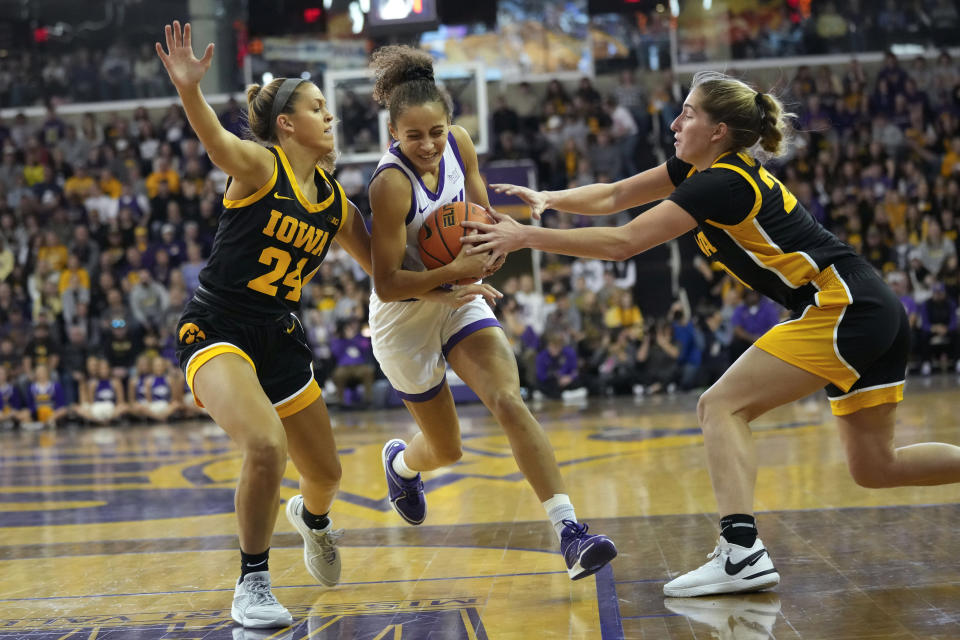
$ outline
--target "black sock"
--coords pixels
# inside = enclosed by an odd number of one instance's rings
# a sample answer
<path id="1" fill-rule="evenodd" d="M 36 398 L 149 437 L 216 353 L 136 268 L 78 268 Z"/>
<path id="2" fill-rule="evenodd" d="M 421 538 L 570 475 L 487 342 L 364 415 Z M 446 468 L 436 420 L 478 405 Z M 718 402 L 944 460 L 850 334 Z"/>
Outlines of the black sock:
<path id="1" fill-rule="evenodd" d="M 242 582 L 246 574 L 256 572 L 265 571 L 269 570 L 268 564 L 269 548 L 265 551 L 258 554 L 247 554 L 241 550 L 241 573 L 240 582 Z"/>
<path id="2" fill-rule="evenodd" d="M 304 503 L 302 513 L 302 520 L 310 529 L 317 530 L 325 528 L 329 523 L 328 512 L 321 515 L 315 515 L 308 510 Z"/>
<path id="3" fill-rule="evenodd" d="M 754 516 L 743 514 L 731 514 L 721 518 L 720 522 L 721 534 L 728 542 L 748 548 L 752 547 L 758 536 Z"/>

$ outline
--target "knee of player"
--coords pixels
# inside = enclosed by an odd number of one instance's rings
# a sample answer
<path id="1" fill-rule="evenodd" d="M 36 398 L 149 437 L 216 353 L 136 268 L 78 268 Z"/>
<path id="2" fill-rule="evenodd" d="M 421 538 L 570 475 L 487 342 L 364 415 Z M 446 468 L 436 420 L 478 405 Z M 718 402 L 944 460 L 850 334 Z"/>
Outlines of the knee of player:
<path id="1" fill-rule="evenodd" d="M 868 457 L 855 455 L 848 455 L 848 468 L 852 478 L 856 484 L 862 487 L 876 489 L 897 486 L 895 475 L 890 469 L 888 465 Z"/>
<path id="2" fill-rule="evenodd" d="M 852 477 L 858 486 L 875 489 L 886 488 L 896 485 L 891 484 L 890 478 L 883 473 L 876 470 L 860 467 L 855 467 L 851 466 L 849 469 Z"/>
<path id="3" fill-rule="evenodd" d="M 515 413 L 526 411 L 525 406 L 519 388 L 511 385 L 505 385 L 489 390 L 483 394 L 482 399 L 487 407 L 502 424 L 504 422 L 503 418 Z"/>
<path id="4" fill-rule="evenodd" d="M 749 421 L 750 417 L 745 415 L 742 407 L 721 388 L 714 385 L 701 394 L 697 404 L 698 421 L 702 429 L 710 429 L 726 416 L 733 415 L 740 415 Z"/>
<path id="5" fill-rule="evenodd" d="M 459 441 L 455 443 L 449 443 L 438 446 L 433 446 L 434 455 L 441 466 L 449 466 L 459 461 L 462 457 L 462 449 Z"/>
<path id="6" fill-rule="evenodd" d="M 266 472 L 283 472 L 286 464 L 287 452 L 286 440 L 281 434 L 277 435 L 271 434 L 259 434 L 246 440 L 242 446 L 244 464 Z"/>
<path id="7" fill-rule="evenodd" d="M 322 465 L 316 465 L 305 472 L 298 469 L 302 475 L 308 476 L 313 483 L 329 488 L 335 488 L 339 486 L 342 475 L 342 468 L 338 459 L 331 463 L 327 463 Z"/>

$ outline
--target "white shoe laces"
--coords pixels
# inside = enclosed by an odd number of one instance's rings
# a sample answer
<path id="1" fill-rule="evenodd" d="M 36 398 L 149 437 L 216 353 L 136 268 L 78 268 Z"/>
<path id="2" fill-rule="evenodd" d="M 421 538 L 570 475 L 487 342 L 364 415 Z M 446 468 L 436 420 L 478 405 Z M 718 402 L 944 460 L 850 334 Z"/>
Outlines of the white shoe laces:
<path id="1" fill-rule="evenodd" d="M 266 580 L 245 580 L 246 588 L 251 598 L 251 606 L 270 606 L 275 605 L 279 606 L 279 603 L 272 592 L 270 585 Z"/>
<path id="2" fill-rule="evenodd" d="M 340 529 L 323 532 L 311 531 L 313 540 L 320 548 L 320 554 L 314 555 L 321 555 L 326 563 L 332 563 L 335 561 L 337 544 L 344 534 L 344 529 Z"/>

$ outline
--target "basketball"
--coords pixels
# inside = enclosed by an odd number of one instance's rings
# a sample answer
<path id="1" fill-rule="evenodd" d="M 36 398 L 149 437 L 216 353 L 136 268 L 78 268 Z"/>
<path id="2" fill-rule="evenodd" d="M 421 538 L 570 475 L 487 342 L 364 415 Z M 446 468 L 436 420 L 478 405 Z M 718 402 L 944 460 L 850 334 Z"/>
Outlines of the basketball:
<path id="1" fill-rule="evenodd" d="M 449 263 L 457 256 L 462 247 L 459 238 L 467 232 L 460 224 L 464 220 L 486 222 L 493 222 L 487 214 L 484 208 L 474 203 L 460 202 L 453 202 L 440 207 L 429 213 L 419 231 L 418 239 L 420 256 L 427 269 L 434 269 Z M 468 284 L 476 281 L 467 277 L 454 283 L 457 284 Z"/>

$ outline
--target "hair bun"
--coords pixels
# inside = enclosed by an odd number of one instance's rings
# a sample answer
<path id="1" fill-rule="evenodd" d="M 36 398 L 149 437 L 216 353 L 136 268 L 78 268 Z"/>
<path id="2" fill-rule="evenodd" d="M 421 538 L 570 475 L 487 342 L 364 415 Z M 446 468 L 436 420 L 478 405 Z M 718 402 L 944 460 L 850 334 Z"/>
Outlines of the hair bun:
<path id="1" fill-rule="evenodd" d="M 421 67 L 411 67 L 405 71 L 402 77 L 402 82 L 409 82 L 419 80 L 428 80 L 432 82 L 434 81 L 434 74 L 432 70 L 426 67 Z"/>

